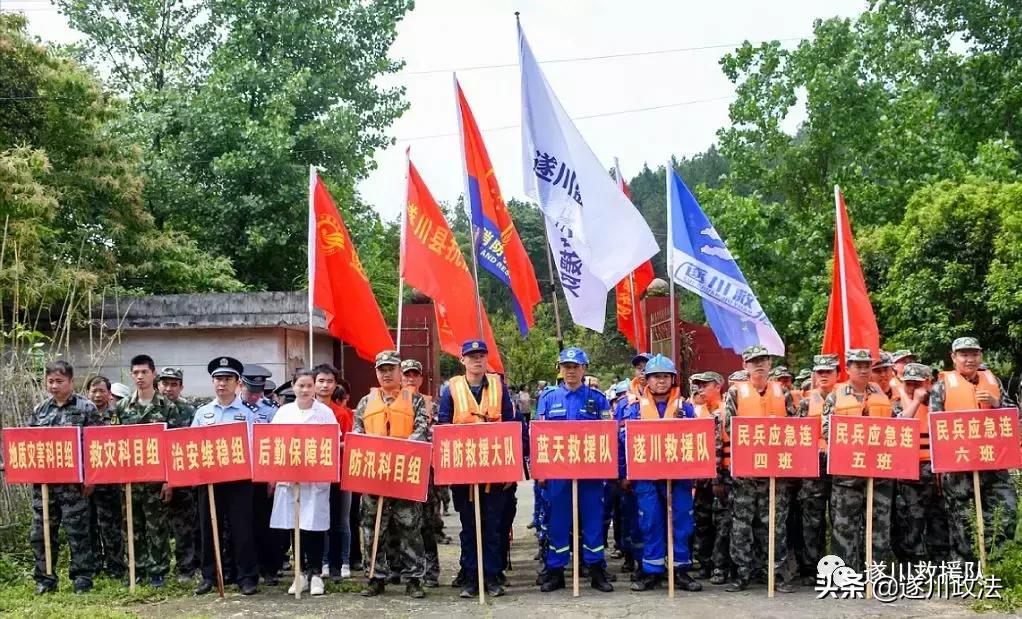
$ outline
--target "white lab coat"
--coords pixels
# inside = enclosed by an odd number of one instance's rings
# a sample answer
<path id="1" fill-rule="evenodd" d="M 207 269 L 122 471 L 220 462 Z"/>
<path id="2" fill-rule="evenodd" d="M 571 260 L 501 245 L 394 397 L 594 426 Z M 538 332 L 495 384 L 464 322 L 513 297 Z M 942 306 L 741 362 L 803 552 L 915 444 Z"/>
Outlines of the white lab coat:
<path id="1" fill-rule="evenodd" d="M 329 505 L 330 483 L 300 483 L 300 529 L 308 531 L 327 531 L 330 525 L 330 510 Z M 278 424 L 326 424 L 337 425 L 336 420 L 330 408 L 315 400 L 311 409 L 300 410 L 297 403 L 290 403 L 283 406 L 277 411 L 271 423 Z M 293 530 L 295 525 L 294 518 L 294 500 L 295 484 L 277 482 L 270 522 L 270 528 Z"/>

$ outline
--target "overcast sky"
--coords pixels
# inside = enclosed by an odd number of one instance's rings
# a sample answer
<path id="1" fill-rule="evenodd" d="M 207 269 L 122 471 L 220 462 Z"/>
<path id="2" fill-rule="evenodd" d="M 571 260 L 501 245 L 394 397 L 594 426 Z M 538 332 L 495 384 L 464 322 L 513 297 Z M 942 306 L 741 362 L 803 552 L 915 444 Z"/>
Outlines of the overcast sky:
<path id="1" fill-rule="evenodd" d="M 852 17 L 867 8 L 867 0 L 716 0 L 712 1 L 624 0 L 421 0 L 400 25 L 391 56 L 406 60 L 406 69 L 382 83 L 404 85 L 410 108 L 389 130 L 398 143 L 375 156 L 379 168 L 358 186 L 364 198 L 389 220 L 395 216 L 405 198 L 404 149 L 411 145 L 412 158 L 437 200 L 453 201 L 464 190 L 451 71 L 455 69 L 480 126 L 505 199 L 523 195 L 520 123 L 521 117 L 514 12 L 520 10 L 523 27 L 549 81 L 568 113 L 577 120 L 578 128 L 608 169 L 617 156 L 626 179 L 639 171 L 643 165 L 660 166 L 671 154 L 688 155 L 700 152 L 714 142 L 716 129 L 728 124 L 728 105 L 734 90 L 719 68 L 718 59 L 738 42 L 808 37 L 815 19 L 838 15 Z M 25 8 L 32 33 L 46 40 L 66 42 L 78 37 L 46 0 L 0 0 L 4 10 Z M 619 56 L 566 62 L 545 61 L 596 57 Z M 473 69 L 491 65 L 509 66 Z"/>

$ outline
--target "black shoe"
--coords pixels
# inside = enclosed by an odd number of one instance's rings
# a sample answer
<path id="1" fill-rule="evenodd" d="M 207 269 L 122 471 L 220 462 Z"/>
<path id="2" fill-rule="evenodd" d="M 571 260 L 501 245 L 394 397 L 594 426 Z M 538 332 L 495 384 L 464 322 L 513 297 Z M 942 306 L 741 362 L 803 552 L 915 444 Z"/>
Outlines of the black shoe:
<path id="1" fill-rule="evenodd" d="M 621 572 L 625 573 L 629 573 L 634 572 L 636 568 L 636 564 L 634 558 L 629 556 L 624 559 L 621 568 Z"/>
<path id="2" fill-rule="evenodd" d="M 638 592 L 643 591 L 647 591 L 655 589 L 660 585 L 660 574 L 650 574 L 642 573 L 641 577 L 631 584 L 630 589 Z"/>
<path id="3" fill-rule="evenodd" d="M 609 582 L 606 571 L 601 565 L 595 564 L 588 566 L 591 576 L 591 587 L 602 592 L 608 593 L 613 591 L 614 589 L 613 585 Z"/>
<path id="4" fill-rule="evenodd" d="M 75 594 L 82 594 L 90 592 L 92 590 L 93 586 L 92 582 L 88 580 L 80 578 L 75 581 L 73 588 Z"/>
<path id="5" fill-rule="evenodd" d="M 362 563 L 358 561 L 350 563 L 349 569 L 353 574 L 364 569 Z"/>
<path id="6" fill-rule="evenodd" d="M 725 592 L 738 592 L 746 590 L 749 587 L 750 583 L 748 579 L 739 577 L 730 583 L 724 588 Z"/>
<path id="7" fill-rule="evenodd" d="M 675 585 L 683 590 L 691 592 L 696 592 L 704 590 L 702 584 L 694 580 L 690 575 L 687 570 L 680 570 L 676 568 L 674 573 Z"/>
<path id="8" fill-rule="evenodd" d="M 487 595 L 493 597 L 499 597 L 505 595 L 505 589 L 498 581 L 494 580 L 485 584 L 485 590 Z"/>
<path id="9" fill-rule="evenodd" d="M 583 579 L 590 577 L 590 569 L 589 565 L 581 565 L 580 568 L 579 577 Z"/>
<path id="10" fill-rule="evenodd" d="M 463 586 L 461 591 L 459 595 L 460 598 L 469 599 L 474 598 L 478 596 L 478 588 L 476 584 L 468 583 Z"/>
<path id="11" fill-rule="evenodd" d="M 387 579 L 387 584 L 392 584 L 396 585 L 401 583 L 401 574 L 391 574 Z"/>
<path id="12" fill-rule="evenodd" d="M 200 584 L 194 591 L 194 595 L 202 595 L 210 593 L 214 589 L 215 585 L 214 581 L 207 580 L 203 580 Z"/>
<path id="13" fill-rule="evenodd" d="M 817 576 L 804 576 L 801 580 L 801 585 L 809 587 L 815 587 L 817 584 Z"/>
<path id="14" fill-rule="evenodd" d="M 279 585 L 279 580 L 278 576 L 274 575 L 263 575 L 262 580 L 263 584 L 268 587 L 275 587 Z"/>
<path id="15" fill-rule="evenodd" d="M 160 575 L 154 575 L 150 577 L 149 584 L 155 588 L 162 588 L 165 583 L 164 576 Z"/>
<path id="16" fill-rule="evenodd" d="M 422 582 L 422 586 L 428 588 L 439 588 L 439 581 L 434 578 L 423 578 Z"/>
<path id="17" fill-rule="evenodd" d="M 406 586 L 406 595 L 414 599 L 421 599 L 425 597 L 425 593 L 422 588 L 419 579 L 410 579 Z"/>
<path id="18" fill-rule="evenodd" d="M 57 587 L 55 583 L 51 584 L 45 583 L 38 583 L 35 592 L 36 595 L 41 595 L 47 593 L 51 593 L 56 591 Z"/>
<path id="19" fill-rule="evenodd" d="M 240 591 L 242 595 L 249 596 L 256 594 L 258 590 L 256 583 L 252 582 L 248 582 L 243 584 L 239 585 Z"/>
<path id="20" fill-rule="evenodd" d="M 565 588 L 565 582 L 564 569 L 562 568 L 547 569 L 547 574 L 540 587 L 541 592 L 546 593 Z"/>
<path id="21" fill-rule="evenodd" d="M 719 569 L 715 569 L 710 579 L 710 583 L 714 585 L 719 585 L 727 583 L 727 576 L 725 571 Z"/>
<path id="22" fill-rule="evenodd" d="M 464 587 L 468 584 L 468 580 L 466 574 L 464 570 L 460 570 L 456 576 L 453 580 L 451 586 L 455 588 Z"/>
<path id="23" fill-rule="evenodd" d="M 541 586 L 545 581 L 547 577 L 547 571 L 545 567 L 538 571 L 535 582 L 536 586 Z"/>
<path id="24" fill-rule="evenodd" d="M 712 573 L 711 569 L 707 566 L 702 566 L 698 569 L 694 570 L 689 573 L 691 577 L 697 580 L 702 580 L 709 579 Z"/>
<path id="25" fill-rule="evenodd" d="M 386 583 L 384 579 L 380 578 L 373 578 L 368 581 L 367 586 L 361 593 L 362 596 L 367 597 L 373 597 L 381 594 L 384 592 Z"/>
<path id="26" fill-rule="evenodd" d="M 781 579 L 777 579 L 775 582 L 775 591 L 783 593 L 794 593 L 796 590 L 792 582 Z"/>

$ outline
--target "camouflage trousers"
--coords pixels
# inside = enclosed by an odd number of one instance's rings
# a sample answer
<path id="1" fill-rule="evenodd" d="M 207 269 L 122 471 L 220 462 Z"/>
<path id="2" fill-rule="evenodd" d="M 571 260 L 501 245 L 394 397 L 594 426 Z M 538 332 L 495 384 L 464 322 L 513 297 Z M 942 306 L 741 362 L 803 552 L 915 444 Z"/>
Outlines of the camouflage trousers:
<path id="1" fill-rule="evenodd" d="M 821 475 L 817 478 L 804 478 L 798 481 L 799 485 L 797 498 L 800 508 L 802 538 L 804 551 L 798 566 L 802 576 L 816 576 L 820 559 L 826 554 L 826 522 L 827 506 L 830 496 L 830 477 L 825 473 L 826 469 L 825 456 L 821 455 Z"/>
<path id="2" fill-rule="evenodd" d="M 712 512 L 714 529 L 714 539 L 711 560 L 714 570 L 729 571 L 732 565 L 730 554 L 730 542 L 732 526 L 730 499 L 732 488 L 732 484 L 730 478 L 724 482 L 725 492 L 724 498 L 714 497 Z"/>
<path id="3" fill-rule="evenodd" d="M 421 533 L 424 551 L 423 580 L 438 581 L 440 573 L 437 543 L 438 531 L 437 521 L 440 520 L 439 533 L 442 534 L 443 528 L 441 513 L 441 503 L 439 493 L 435 485 L 431 482 L 429 486 L 426 502 L 422 506 Z"/>
<path id="4" fill-rule="evenodd" d="M 91 499 L 96 515 L 96 526 L 92 535 L 96 572 L 103 570 L 110 578 L 120 579 L 127 573 L 126 550 L 126 540 L 123 485 L 114 484 L 95 486 Z"/>
<path id="5" fill-rule="evenodd" d="M 172 497 L 167 506 L 170 525 L 175 542 L 174 550 L 177 574 L 190 575 L 201 566 L 201 542 L 199 531 L 198 509 L 196 502 L 196 490 L 191 487 L 174 488 Z"/>
<path id="6" fill-rule="evenodd" d="M 402 580 L 421 579 L 423 574 L 424 552 L 421 530 L 422 511 L 421 504 L 411 501 L 362 495 L 362 518 L 361 525 L 363 533 L 365 566 L 367 576 L 372 558 L 372 549 L 378 500 L 384 500 L 375 563 L 374 577 L 384 579 L 390 577 L 391 571 L 388 559 L 388 538 L 393 535 L 396 539 L 397 547 L 396 551 L 402 563 L 400 572 Z"/>
<path id="7" fill-rule="evenodd" d="M 132 484 L 134 521 L 133 526 L 136 575 L 164 576 L 170 571 L 170 553 L 169 542 L 170 532 L 167 508 L 160 497 L 161 483 L 156 483 Z"/>
<path id="8" fill-rule="evenodd" d="M 896 549 L 901 560 L 909 562 L 918 562 L 925 561 L 940 562 L 948 560 L 950 551 L 950 537 L 947 512 L 938 482 L 938 476 L 933 473 L 931 462 L 920 462 L 920 476 L 918 481 L 897 480 L 895 492 L 895 518 L 900 536 Z"/>
<path id="9" fill-rule="evenodd" d="M 63 525 L 70 549 L 70 559 L 69 576 L 71 580 L 91 584 L 94 571 L 94 556 L 89 524 L 89 500 L 82 495 L 82 485 L 49 485 L 49 535 L 51 547 L 51 564 L 54 569 L 53 574 L 46 574 L 42 490 L 38 484 L 33 489 L 32 507 L 33 511 L 30 540 L 34 552 L 35 562 L 33 577 L 37 583 L 56 587 L 57 582 L 56 567 L 60 549 L 58 533 Z"/>
<path id="10" fill-rule="evenodd" d="M 994 552 L 1007 541 L 1014 538 L 1017 516 L 1017 496 L 1012 477 L 1007 470 L 979 472 L 980 488 L 983 511 L 985 545 L 988 555 Z M 951 558 L 974 562 L 976 558 L 974 539 L 976 517 L 972 473 L 945 473 L 941 478 L 951 532 Z"/>
<path id="11" fill-rule="evenodd" d="M 732 519 L 730 549 L 730 556 L 740 578 L 749 579 L 757 566 L 757 558 L 766 556 L 768 544 L 769 498 L 769 480 L 757 478 L 733 478 L 730 498 Z M 783 480 L 777 480 L 775 495 L 775 559 L 773 569 L 778 573 L 787 560 L 788 547 L 787 543 L 786 524 L 790 497 L 789 484 Z M 757 521 L 764 526 L 754 526 Z"/>
<path id="12" fill-rule="evenodd" d="M 708 569 L 712 567 L 712 559 L 716 536 L 716 529 L 714 519 L 714 497 L 712 487 L 712 480 L 696 480 L 694 484 L 694 493 L 693 513 L 695 530 L 692 541 L 692 556 L 699 564 L 701 568 Z"/>
<path id="13" fill-rule="evenodd" d="M 864 571 L 865 555 L 865 524 L 867 479 L 857 477 L 832 476 L 830 504 L 832 539 L 831 553 L 843 559 L 846 565 L 858 572 Z M 892 558 L 891 535 L 891 515 L 893 499 L 893 484 L 891 480 L 875 479 L 873 483 L 873 498 L 872 549 L 874 562 L 889 562 Z"/>

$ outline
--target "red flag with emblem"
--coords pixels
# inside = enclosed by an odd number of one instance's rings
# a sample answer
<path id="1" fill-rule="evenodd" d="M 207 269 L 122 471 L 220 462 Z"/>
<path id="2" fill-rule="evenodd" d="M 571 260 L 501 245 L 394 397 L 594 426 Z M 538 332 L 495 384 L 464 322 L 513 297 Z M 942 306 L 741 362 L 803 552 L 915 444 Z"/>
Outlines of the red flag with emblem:
<path id="1" fill-rule="evenodd" d="M 477 294 L 474 281 L 468 269 L 460 248 L 440 209 L 409 159 L 408 168 L 408 190 L 402 243 L 401 276 L 407 283 L 431 298 L 435 305 L 441 350 L 460 358 L 462 342 L 478 337 L 478 324 L 474 300 Z M 488 363 L 493 371 L 504 373 L 503 366 L 486 313 L 482 309 L 483 337 L 489 350 Z"/>
<path id="2" fill-rule="evenodd" d="M 651 261 L 647 260 L 619 283 L 615 287 L 617 321 L 617 327 L 637 352 L 648 351 L 650 347 L 645 317 L 641 309 L 641 302 L 642 296 L 654 278 L 654 271 Z M 615 174 L 618 186 L 625 195 L 630 199 L 630 191 L 622 176 L 619 166 L 615 159 Z"/>
<path id="3" fill-rule="evenodd" d="M 381 350 L 395 349 L 394 344 L 349 234 L 327 189 L 312 167 L 310 173 L 310 196 L 308 253 L 309 257 L 309 304 L 324 310 L 327 327 L 331 335 L 351 345 L 361 358 L 372 361 Z"/>

